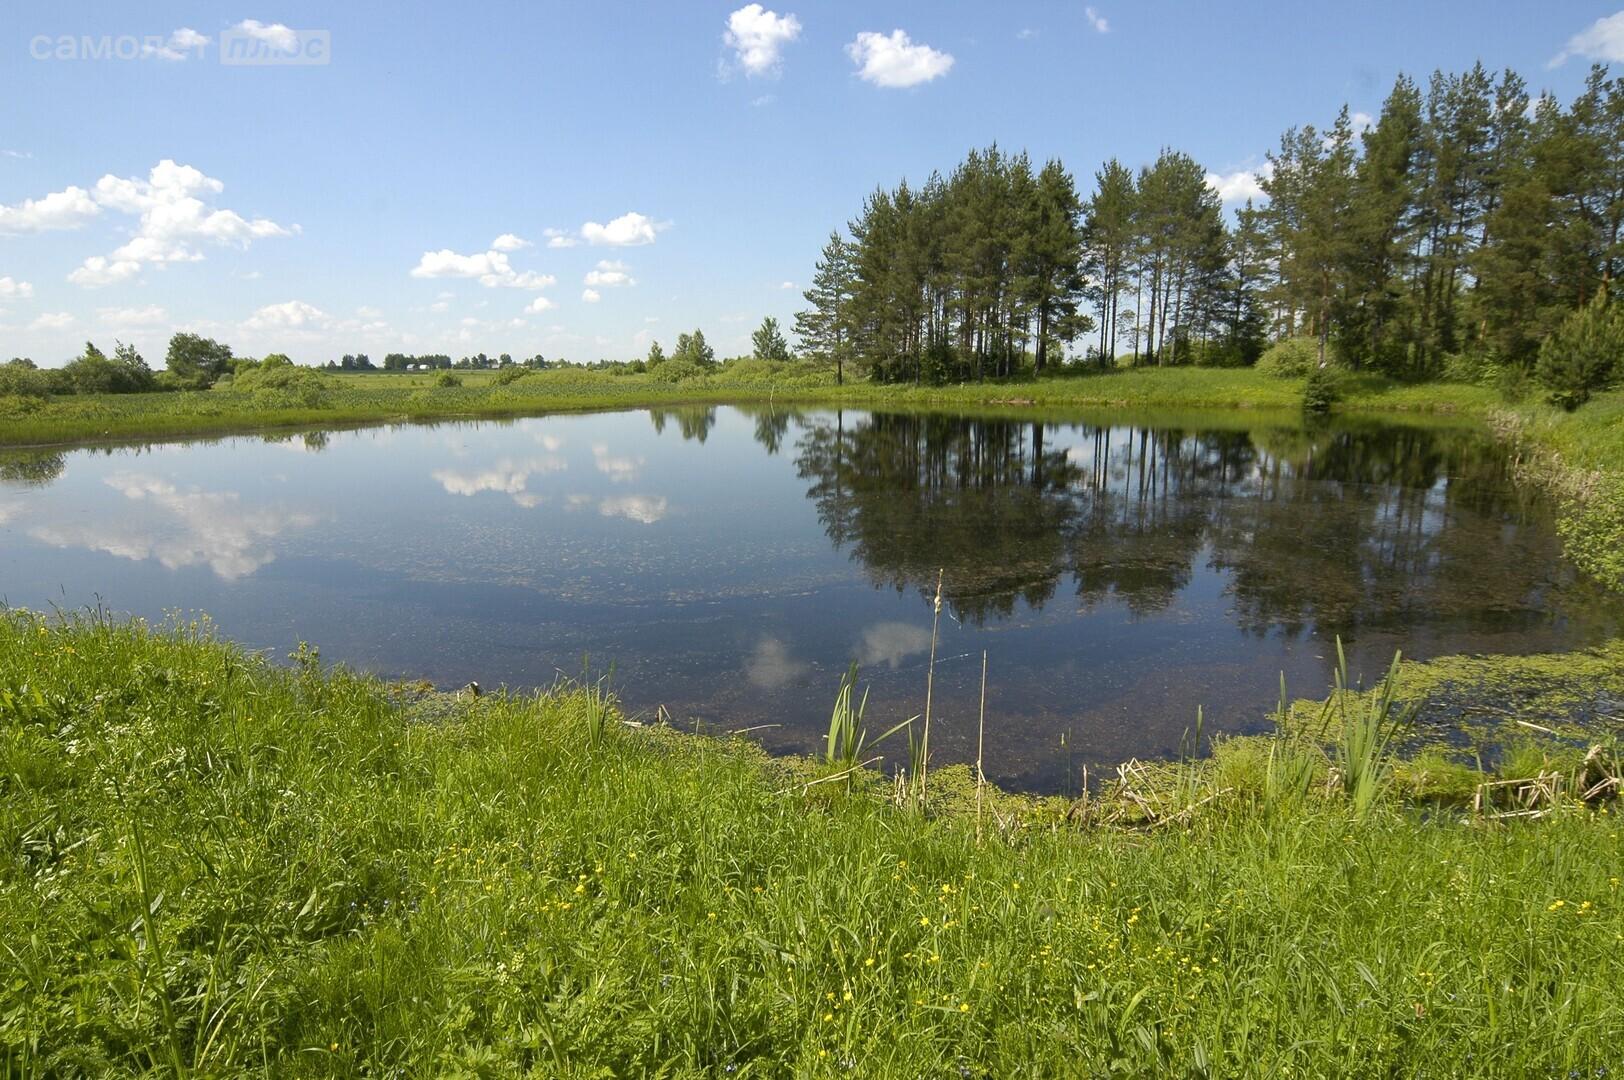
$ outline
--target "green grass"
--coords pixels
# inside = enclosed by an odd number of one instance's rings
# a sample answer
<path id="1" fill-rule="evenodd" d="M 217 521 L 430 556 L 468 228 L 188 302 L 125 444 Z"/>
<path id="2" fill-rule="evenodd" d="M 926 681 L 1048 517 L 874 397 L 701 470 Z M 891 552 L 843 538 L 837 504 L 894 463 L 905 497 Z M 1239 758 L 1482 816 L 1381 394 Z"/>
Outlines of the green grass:
<path id="1" fill-rule="evenodd" d="M 1617 1066 L 1623 1019 L 1624 849 L 1613 814 L 1574 807 L 1510 826 L 1420 815 L 1385 797 L 1357 820 L 1343 799 L 1312 796 L 1284 811 L 1245 797 L 1210 802 L 1169 829 L 1077 828 L 1044 804 L 1004 806 L 983 844 L 967 815 L 904 813 L 863 785 L 849 795 L 737 743 L 595 722 L 590 695 L 569 688 L 538 698 L 424 696 L 321 667 L 308 649 L 292 668 L 274 668 L 188 626 L 160 632 L 91 618 L 60 624 L 14 612 L 0 622 L 0 1070 L 8 1075 L 543 1076 L 1599 1076 Z M 1212 758 L 1210 783 L 1257 774 L 1255 742 Z M 942 769 L 932 793 L 951 794 Z"/>
<path id="2" fill-rule="evenodd" d="M 1566 555 L 1577 565 L 1615 591 L 1624 591 L 1624 388 L 1596 395 L 1591 402 L 1571 414 L 1544 405 L 1497 411 L 1490 417 L 1498 433 L 1519 450 L 1518 470 L 1523 479 L 1547 490 L 1558 501 L 1558 527 Z"/>
<path id="3" fill-rule="evenodd" d="M 163 394 L 76 396 L 36 402 L 13 398 L 0 401 L 0 444 L 21 445 L 233 432 L 278 427 L 352 424 L 396 420 L 523 415 L 554 411 L 608 409 L 691 403 L 841 404 L 898 408 L 951 407 L 1000 407 L 1014 409 L 1081 407 L 1184 409 L 1235 408 L 1298 409 L 1301 385 L 1248 370 L 1149 368 L 1021 382 L 922 387 L 852 383 L 836 387 L 831 372 L 806 366 L 743 361 L 711 375 L 679 383 L 661 382 L 655 376 L 569 370 L 532 373 L 509 385 L 498 385 L 492 372 L 465 372 L 462 387 L 432 387 L 433 375 L 329 375 L 325 389 L 308 393 L 209 391 Z M 1341 411 L 1483 415 L 1495 404 L 1491 392 L 1463 384 L 1403 385 L 1368 376 L 1347 378 Z"/>

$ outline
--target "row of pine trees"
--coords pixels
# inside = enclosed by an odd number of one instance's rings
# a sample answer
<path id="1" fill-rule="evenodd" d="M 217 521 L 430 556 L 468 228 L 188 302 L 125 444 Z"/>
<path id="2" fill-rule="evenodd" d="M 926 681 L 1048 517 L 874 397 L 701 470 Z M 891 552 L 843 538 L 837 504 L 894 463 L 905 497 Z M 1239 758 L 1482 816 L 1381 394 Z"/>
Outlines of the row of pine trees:
<path id="1" fill-rule="evenodd" d="M 804 353 L 835 363 L 843 374 L 889 381 L 958 381 L 1044 370 L 1066 355 L 1100 364 L 1250 364 L 1272 339 L 1311 337 L 1323 357 L 1405 378 L 1435 377 L 1451 357 L 1474 357 L 1513 369 L 1532 370 L 1541 344 L 1566 316 L 1603 294 L 1618 268 L 1624 212 L 1624 82 L 1594 67 L 1580 96 L 1565 108 L 1548 93 L 1535 98 L 1514 71 L 1494 77 L 1480 65 L 1461 75 L 1434 74 L 1424 88 L 1400 76 L 1375 119 L 1359 131 L 1346 107 L 1325 131 L 1308 125 L 1287 130 L 1259 176 L 1266 199 L 1226 215 L 1204 169 L 1187 154 L 1170 149 L 1136 172 L 1114 159 L 1101 166 L 1086 200 L 1060 161 L 1041 166 L 995 147 L 973 152 L 948 176 L 874 191 L 845 232 L 830 235 L 795 326 Z"/>

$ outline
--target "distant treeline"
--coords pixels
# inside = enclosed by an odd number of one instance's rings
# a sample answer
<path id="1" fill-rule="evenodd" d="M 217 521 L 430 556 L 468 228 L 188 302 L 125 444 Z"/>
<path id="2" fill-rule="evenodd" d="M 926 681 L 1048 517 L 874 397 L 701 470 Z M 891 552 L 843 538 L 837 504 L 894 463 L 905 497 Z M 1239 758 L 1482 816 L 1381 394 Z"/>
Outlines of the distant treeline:
<path id="1" fill-rule="evenodd" d="M 516 361 L 510 354 L 505 352 L 494 358 L 482 352 L 469 356 L 465 356 L 453 362 L 450 356 L 445 354 L 412 355 L 399 353 L 390 353 L 385 356 L 382 371 L 440 370 L 455 369 L 468 370 L 498 369 L 517 366 L 534 370 L 543 370 L 552 365 L 539 353 L 529 358 Z M 333 370 L 378 370 L 364 353 L 353 357 L 346 355 L 339 364 L 329 363 L 326 368 Z"/>
<path id="2" fill-rule="evenodd" d="M 135 346 L 119 342 L 110 356 L 88 341 L 80 355 L 60 368 L 40 368 L 32 359 L 17 357 L 0 365 L 0 395 L 28 398 L 82 394 L 133 393 L 207 389 L 252 371 L 296 367 L 285 354 L 270 354 L 261 360 L 235 356 L 231 346 L 198 335 L 182 332 L 173 335 L 167 348 L 164 368 L 155 372 Z M 381 369 L 365 354 L 347 354 L 320 367 L 327 371 L 397 371 L 462 369 L 469 370 L 512 368 L 540 370 L 565 363 L 561 360 L 549 361 L 539 354 L 518 362 L 505 352 L 494 358 L 480 353 L 453 361 L 447 354 L 412 355 L 389 353 Z M 264 378 L 236 385 L 263 386 Z M 283 384 L 289 376 L 282 375 L 273 381 Z"/>
<path id="3" fill-rule="evenodd" d="M 1058 160 L 1040 167 L 995 147 L 971 153 L 949 176 L 874 191 L 850 225 L 825 245 L 796 327 L 806 353 L 874 379 L 940 381 L 1008 375 L 1023 367 L 1043 370 L 1065 349 L 1093 362 L 1249 364 L 1271 340 L 1310 337 L 1321 357 L 1407 379 L 1433 377 L 1461 358 L 1531 374 L 1545 342 L 1565 319 L 1603 293 L 1618 269 L 1624 220 L 1624 83 L 1595 67 L 1579 97 L 1566 108 L 1548 94 L 1534 100 L 1514 71 L 1493 78 L 1480 64 L 1462 75 L 1434 74 L 1424 89 L 1400 76 L 1375 120 L 1359 129 L 1345 107 L 1328 129 L 1291 128 L 1257 175 L 1267 203 L 1247 203 L 1228 221 L 1204 168 L 1171 148 L 1136 173 L 1113 158 L 1098 169 L 1086 200 Z"/>

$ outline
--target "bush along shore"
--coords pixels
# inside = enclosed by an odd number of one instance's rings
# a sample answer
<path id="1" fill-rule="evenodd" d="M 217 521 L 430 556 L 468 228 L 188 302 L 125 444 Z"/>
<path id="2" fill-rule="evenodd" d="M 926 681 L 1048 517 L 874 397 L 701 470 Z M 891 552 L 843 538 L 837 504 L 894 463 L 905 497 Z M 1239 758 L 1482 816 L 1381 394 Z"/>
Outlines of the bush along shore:
<path id="1" fill-rule="evenodd" d="M 1124 767 L 1082 800 L 1020 798 L 984 787 L 961 765 L 894 782 L 845 762 L 874 749 L 854 680 L 843 685 L 821 759 L 768 760 L 748 744 L 625 724 L 604 685 L 561 685 L 541 695 L 446 696 L 328 669 L 305 647 L 288 667 L 269 664 L 191 624 L 156 628 L 93 616 L 57 620 L 14 611 L 0 619 L 0 929 L 8 970 L 0 989 L 0 1050 L 8 1075 L 914 1076 L 1603 1076 L 1617 1064 L 1624 929 L 1615 745 L 1509 756 L 1501 777 L 1394 758 L 1410 726 L 1414 671 L 1315 703 L 1281 702 L 1277 735 L 1220 741 L 1202 758 Z M 910 727 L 882 745 L 901 764 L 920 740 Z"/>

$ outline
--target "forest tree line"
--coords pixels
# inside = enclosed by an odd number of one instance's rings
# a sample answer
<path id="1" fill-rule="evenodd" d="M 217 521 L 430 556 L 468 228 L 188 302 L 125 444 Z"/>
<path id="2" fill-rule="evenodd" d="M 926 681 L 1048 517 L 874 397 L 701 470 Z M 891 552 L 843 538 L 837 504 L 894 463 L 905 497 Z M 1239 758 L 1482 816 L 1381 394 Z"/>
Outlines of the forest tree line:
<path id="1" fill-rule="evenodd" d="M 1271 342 L 1297 337 L 1312 340 L 1320 359 L 1410 379 L 1440 376 L 1452 364 L 1488 364 L 1531 374 L 1543 343 L 1571 315 L 1604 296 L 1619 267 L 1624 209 L 1624 82 L 1595 66 L 1578 98 L 1565 107 L 1548 93 L 1534 98 L 1516 72 L 1493 76 L 1480 65 L 1462 74 L 1435 73 L 1424 87 L 1401 75 L 1374 120 L 1358 131 L 1347 107 L 1323 130 L 1307 124 L 1286 131 L 1258 175 L 1266 200 L 1226 215 L 1206 171 L 1187 154 L 1169 148 L 1136 172 L 1114 158 L 1101 165 L 1086 199 L 1059 160 L 1042 165 L 994 147 L 970 153 L 950 175 L 872 192 L 853 221 L 825 244 L 796 326 L 803 351 L 856 376 L 889 381 L 954 381 L 1043 371 L 1064 354 L 1097 364 L 1248 364 Z"/>

